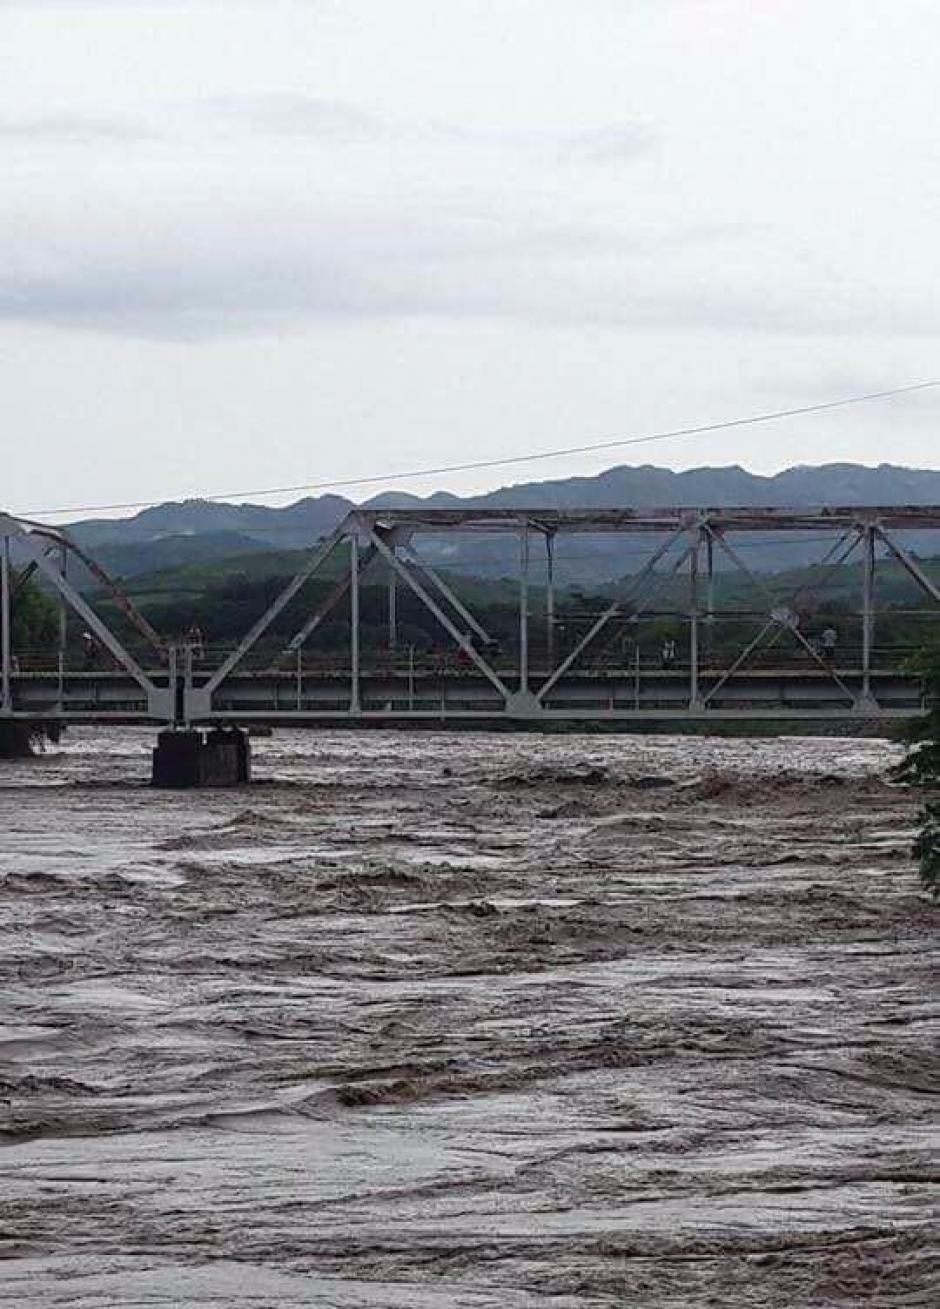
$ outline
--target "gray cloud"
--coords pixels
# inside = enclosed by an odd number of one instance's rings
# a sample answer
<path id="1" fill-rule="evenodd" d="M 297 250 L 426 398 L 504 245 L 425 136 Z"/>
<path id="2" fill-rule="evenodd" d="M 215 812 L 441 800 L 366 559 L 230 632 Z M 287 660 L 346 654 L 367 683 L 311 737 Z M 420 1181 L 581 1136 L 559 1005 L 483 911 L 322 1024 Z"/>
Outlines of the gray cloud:
<path id="1" fill-rule="evenodd" d="M 190 232 L 176 242 L 169 236 L 146 252 L 102 235 L 70 256 L 69 241 L 18 244 L 19 258 L 8 259 L 0 281 L 0 318 L 48 322 L 122 333 L 174 338 L 211 337 L 310 318 L 353 318 L 432 314 L 456 317 L 518 312 L 506 282 L 511 266 L 527 259 L 546 274 L 553 263 L 576 259 L 589 249 L 616 248 L 617 239 L 596 229 L 564 226 L 514 230 L 485 214 L 472 220 L 455 217 L 434 223 L 411 216 L 370 218 L 353 212 L 329 220 L 312 215 L 287 227 L 272 217 L 269 224 L 244 224 L 234 237 L 230 230 Z M 460 289 L 481 280 L 489 288 L 467 298 Z"/>
<path id="2" fill-rule="evenodd" d="M 211 485 L 221 465 L 246 485 L 305 480 L 340 451 L 354 473 L 401 459 L 418 467 L 469 447 L 486 456 L 529 445 L 571 445 L 573 433 L 674 426 L 930 374 L 940 320 L 936 305 L 936 89 L 940 67 L 940 9 L 935 0 L 790 0 L 785 6 L 728 0 L 179 0 L 0 0 L 0 374 L 8 429 L 17 433 L 17 459 L 8 461 L 6 499 L 34 503 L 52 468 L 70 497 L 134 499 L 177 485 Z M 937 461 L 927 399 L 891 423 L 851 411 L 802 425 L 708 439 L 706 456 L 771 466 L 825 456 Z"/>
<path id="3" fill-rule="evenodd" d="M 563 138 L 559 143 L 559 151 L 562 156 L 573 160 L 585 160 L 601 163 L 614 163 L 631 160 L 647 152 L 656 144 L 658 136 L 650 125 L 641 123 L 628 123 L 575 133 Z"/>
<path id="4" fill-rule="evenodd" d="M 323 141 L 342 144 L 373 141 L 392 134 L 394 129 L 375 116 L 349 103 L 292 93 L 261 94 L 215 97 L 203 102 L 200 107 L 211 116 L 235 126 L 269 134 L 293 137 L 312 137 Z"/>
<path id="5" fill-rule="evenodd" d="M 27 143 L 68 146 L 113 142 L 196 142 L 220 127 L 228 132 L 296 139 L 334 147 L 396 143 L 417 146 L 520 152 L 564 163 L 628 163 L 652 149 L 658 138 L 650 124 L 627 123 L 572 133 L 540 131 L 485 131 L 452 124 L 385 119 L 352 103 L 297 93 L 272 92 L 208 97 L 191 104 L 165 108 L 159 129 L 139 118 L 61 112 L 30 116 L 0 116 L 0 143 Z"/>
<path id="6" fill-rule="evenodd" d="M 638 122 L 607 125 L 596 129 L 575 132 L 555 131 L 485 131 L 440 123 L 427 129 L 412 129 L 412 133 L 426 140 L 524 152 L 562 162 L 606 162 L 629 161 L 648 152 L 658 141 L 658 134 L 650 124 Z"/>
<path id="7" fill-rule="evenodd" d="M 940 331 L 940 319 L 923 299 L 880 302 L 865 296 L 848 298 L 837 289 L 806 300 L 798 286 L 768 290 L 759 276 L 725 271 L 723 256 L 752 241 L 752 231 L 730 224 L 723 233 L 692 226 L 638 238 L 601 224 L 527 221 L 485 211 L 470 215 L 368 214 L 351 210 L 344 215 L 293 214 L 289 224 L 275 217 L 148 235 L 147 249 L 137 248 L 124 235 L 102 233 L 73 250 L 67 237 L 44 244 L 18 242 L 19 258 L 7 258 L 0 280 L 0 318 L 160 339 L 202 339 L 271 330 L 320 319 L 349 320 L 418 317 L 509 320 L 548 325 L 587 325 L 815 335 L 909 333 L 918 335 Z M 684 271 L 683 251 L 694 252 L 704 239 L 710 244 L 716 271 L 708 277 L 689 278 Z"/>
<path id="8" fill-rule="evenodd" d="M 62 114 L 51 114 L 31 117 L 0 116 L 0 142 L 57 145 L 83 145 L 112 142 L 117 143 L 131 143 L 154 138 L 154 133 L 143 124 L 119 117 L 102 117 Z"/>
<path id="9" fill-rule="evenodd" d="M 576 132 L 550 131 L 488 131 L 443 121 L 421 123 L 413 120 L 384 118 L 351 103 L 293 93 L 270 93 L 213 97 L 198 106 L 210 117 L 264 134 L 311 139 L 334 144 L 366 144 L 397 141 L 418 145 L 521 151 L 566 161 L 609 163 L 631 160 L 651 149 L 659 138 L 650 124 L 638 122 L 606 125 L 595 129 Z"/>

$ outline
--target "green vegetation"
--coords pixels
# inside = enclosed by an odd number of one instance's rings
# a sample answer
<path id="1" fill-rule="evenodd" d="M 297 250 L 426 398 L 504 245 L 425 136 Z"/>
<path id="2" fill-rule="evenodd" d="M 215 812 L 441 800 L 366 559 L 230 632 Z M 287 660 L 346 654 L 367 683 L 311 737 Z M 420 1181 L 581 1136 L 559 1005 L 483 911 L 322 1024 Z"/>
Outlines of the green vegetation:
<path id="1" fill-rule="evenodd" d="M 56 640 L 58 617 L 57 607 L 48 595 L 41 591 L 30 581 L 14 580 L 15 599 L 12 617 L 12 639 L 14 651 L 21 649 L 33 649 L 47 646 Z"/>
<path id="2" fill-rule="evenodd" d="M 919 789 L 925 798 L 919 817 L 919 830 L 911 852 L 918 863 L 921 881 L 926 891 L 935 899 L 940 898 L 940 646 L 921 655 L 912 665 L 924 679 L 929 706 L 927 713 L 908 727 L 905 734 L 912 746 L 896 774 L 898 780 Z"/>
<path id="3" fill-rule="evenodd" d="M 159 632 L 168 636 L 182 636 L 195 624 L 210 647 L 235 644 L 272 602 L 308 556 L 307 551 L 279 551 L 262 554 L 240 555 L 137 577 L 124 584 L 128 594 Z M 457 592 L 501 642 L 508 641 L 518 630 L 518 587 L 506 581 L 449 577 Z M 328 596 L 347 566 L 337 552 L 277 618 L 259 649 L 280 647 Z M 425 607 L 404 584 L 399 582 L 397 603 L 399 647 L 428 651 L 451 643 Z M 360 631 L 363 650 L 381 650 L 387 639 L 387 575 L 379 568 L 360 589 Z M 349 597 L 338 602 L 318 629 L 310 648 L 331 652 L 348 642 Z M 129 635 L 126 623 L 113 603 L 95 598 L 103 618 L 121 635 Z M 537 589 L 533 590 L 533 605 L 539 604 Z"/>
<path id="4" fill-rule="evenodd" d="M 306 557 L 304 551 L 286 550 L 228 556 L 135 577 L 126 582 L 128 592 L 157 629 L 168 636 L 181 636 L 195 624 L 209 646 L 234 644 L 271 602 Z M 860 565 L 847 563 L 833 570 L 814 565 L 761 576 L 757 583 L 737 572 L 718 573 L 715 580 L 716 620 L 700 627 L 701 659 L 722 666 L 752 640 L 773 604 L 785 605 L 798 615 L 801 634 L 812 643 L 830 624 L 838 630 L 839 650 L 852 660 L 861 647 Z M 656 660 L 666 639 L 675 641 L 680 665 L 688 646 L 688 620 L 675 614 L 689 605 L 689 578 L 660 574 L 639 620 L 631 616 L 627 593 L 633 579 L 628 576 L 615 583 L 559 588 L 556 606 L 555 654 L 571 650 L 615 596 L 625 597 L 625 613 L 614 618 L 591 647 L 591 659 L 631 665 L 639 648 L 644 665 Z M 936 623 L 936 612 L 897 563 L 880 559 L 877 573 L 878 618 L 875 641 L 876 664 L 898 666 L 924 644 L 928 624 Z M 518 584 L 513 580 L 439 571 L 507 654 L 516 650 L 518 639 Z M 277 619 L 258 652 L 282 645 L 329 593 L 346 564 L 339 551 Z M 421 652 L 452 650 L 452 641 L 404 583 L 398 583 L 398 645 Z M 378 566 L 361 586 L 361 638 L 363 651 L 383 649 L 387 638 L 387 597 L 385 573 Z M 348 639 L 349 600 L 342 600 L 322 623 L 308 649 L 328 652 L 342 647 Z M 537 577 L 530 589 L 530 650 L 535 662 L 546 657 L 545 590 Z M 775 631 L 769 656 L 758 651 L 754 659 L 810 660 L 805 647 L 791 632 Z M 940 583 L 940 559 L 923 562 L 925 572 Z M 101 606 L 109 622 L 125 632 L 117 610 Z"/>

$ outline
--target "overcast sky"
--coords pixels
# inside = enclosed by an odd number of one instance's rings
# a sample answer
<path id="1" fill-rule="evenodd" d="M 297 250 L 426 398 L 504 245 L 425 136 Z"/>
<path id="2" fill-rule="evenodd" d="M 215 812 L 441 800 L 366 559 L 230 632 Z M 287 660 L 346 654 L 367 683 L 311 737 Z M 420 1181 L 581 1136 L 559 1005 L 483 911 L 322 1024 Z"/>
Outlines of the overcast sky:
<path id="1" fill-rule="evenodd" d="M 0 391 L 4 475 L 0 503 L 19 511 L 297 484 L 505 455 L 738 416 L 940 376 L 940 4 L 935 0 L 40 0 L 0 0 Z M 515 480 L 597 471 L 614 463 L 743 464 L 758 471 L 835 460 L 940 466 L 940 391 L 760 428 L 411 484 L 466 491 Z"/>

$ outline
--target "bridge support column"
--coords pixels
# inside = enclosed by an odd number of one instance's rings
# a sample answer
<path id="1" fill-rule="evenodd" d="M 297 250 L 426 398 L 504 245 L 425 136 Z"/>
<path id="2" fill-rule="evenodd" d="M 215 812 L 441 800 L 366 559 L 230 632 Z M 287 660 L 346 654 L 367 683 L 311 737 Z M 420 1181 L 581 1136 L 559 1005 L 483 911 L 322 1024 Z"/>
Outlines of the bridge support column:
<path id="1" fill-rule="evenodd" d="M 250 739 L 245 731 L 234 729 L 213 729 L 207 732 L 196 730 L 166 730 L 160 733 L 153 754 L 152 786 L 160 788 L 171 789 L 188 789 L 202 787 L 233 787 L 250 782 Z"/>

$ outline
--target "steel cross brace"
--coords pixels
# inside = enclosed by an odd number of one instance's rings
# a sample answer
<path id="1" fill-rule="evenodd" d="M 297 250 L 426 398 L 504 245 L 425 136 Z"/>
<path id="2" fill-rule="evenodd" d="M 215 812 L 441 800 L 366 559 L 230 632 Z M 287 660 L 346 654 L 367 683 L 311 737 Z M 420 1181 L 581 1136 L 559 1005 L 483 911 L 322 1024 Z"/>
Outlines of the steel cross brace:
<path id="1" fill-rule="evenodd" d="M 152 717 L 163 718 L 168 715 L 171 691 L 158 688 L 88 603 L 31 538 L 31 534 L 14 525 L 13 531 L 3 531 L 6 538 L 15 537 L 20 547 L 66 601 L 81 618 L 102 644 L 147 694 L 148 711 Z"/>
<path id="2" fill-rule="evenodd" d="M 875 525 L 873 530 L 909 574 L 931 598 L 940 604 L 940 590 L 923 571 L 910 553 L 898 542 L 894 541 L 890 535 L 879 525 Z"/>
<path id="3" fill-rule="evenodd" d="M 12 599 L 14 603 L 25 590 L 32 578 L 38 570 L 38 565 L 32 560 L 26 567 L 19 572 L 18 576 L 14 579 L 12 589 Z M 47 548 L 46 553 L 51 555 L 52 551 L 52 546 Z"/>
<path id="4" fill-rule="evenodd" d="M 76 556 L 105 588 L 125 616 L 158 653 L 165 650 L 165 642 L 105 569 L 89 554 L 79 546 L 63 531 L 56 535 L 59 543 Z"/>
<path id="5" fill-rule="evenodd" d="M 429 589 L 434 588 L 443 596 L 460 616 L 480 637 L 487 644 L 492 644 L 492 639 L 476 618 L 450 589 L 436 571 L 418 557 L 405 542 L 397 546 L 399 558 L 407 561 Z M 303 626 L 288 643 L 283 652 L 274 663 L 275 668 L 287 655 L 295 652 L 303 646 L 316 629 L 350 590 L 352 576 L 345 571 L 333 588 Z M 362 579 L 379 552 L 373 544 L 359 556 L 358 574 Z M 395 549 L 395 543 L 389 538 L 386 542 Z"/>
<path id="6" fill-rule="evenodd" d="M 491 666 L 478 652 L 467 634 L 460 631 L 437 603 L 430 593 L 402 562 L 384 540 L 374 525 L 367 522 L 363 525 L 365 534 L 397 575 L 401 577 L 478 669 L 501 695 L 507 704 L 512 696 L 510 690 Z"/>
<path id="7" fill-rule="evenodd" d="M 432 585 L 444 596 L 458 614 L 476 633 L 485 644 L 492 644 L 493 640 L 486 630 L 459 598 L 454 594 L 441 577 L 430 565 L 421 559 L 408 543 L 401 547 L 401 554 L 417 573 L 420 579 Z"/>
<path id="8" fill-rule="evenodd" d="M 776 601 L 764 584 L 752 576 L 744 563 L 735 556 L 733 561 L 766 593 L 774 607 L 771 618 L 762 628 L 702 700 L 703 708 L 725 686 L 730 679 L 747 661 L 750 656 L 760 645 L 767 634 L 776 627 L 774 634 L 767 647 L 775 644 L 783 630 L 794 630 L 791 623 L 779 621 L 785 610 L 777 610 Z M 821 585 L 825 584 L 839 566 L 845 562 L 859 543 L 859 537 L 848 532 L 840 536 L 823 561 L 825 566 L 835 554 L 835 559 L 824 576 Z M 786 614 L 808 587 L 806 582 L 792 594 L 786 607 Z M 710 548 L 716 543 L 720 545 L 717 534 L 708 525 L 704 528 L 707 534 Z M 727 552 L 732 553 L 726 543 Z M 847 542 L 849 548 L 843 549 Z"/>
<path id="9" fill-rule="evenodd" d="M 194 695 L 204 699 L 207 710 L 211 705 L 211 695 L 240 662 L 274 620 L 319 568 L 344 536 L 348 534 L 350 517 L 346 518 L 320 545 L 311 555 L 308 560 L 253 626 L 236 648 L 212 675 L 204 686 L 195 691 Z"/>
<path id="10" fill-rule="evenodd" d="M 541 702 L 576 661 L 587 647 L 614 616 L 623 611 L 624 607 L 642 591 L 659 561 L 677 541 L 689 531 L 700 527 L 697 518 L 694 522 L 684 523 L 667 537 L 654 552 L 643 568 L 636 576 L 624 596 L 613 601 L 569 654 L 553 671 L 537 691 L 536 698 Z"/>
<path id="11" fill-rule="evenodd" d="M 165 642 L 110 575 L 94 558 L 81 548 L 65 532 L 47 533 L 37 529 L 28 534 L 42 537 L 50 542 L 43 550 L 47 558 L 51 558 L 56 550 L 70 551 L 87 567 L 89 571 L 103 586 L 128 620 L 158 653 L 165 649 Z M 13 595 L 14 602 L 20 595 L 38 570 L 38 564 L 32 559 L 25 569 L 21 570 L 14 584 Z"/>
<path id="12" fill-rule="evenodd" d="M 706 523 L 705 528 L 715 543 L 766 597 L 771 605 L 769 620 L 733 664 L 703 698 L 703 705 L 707 705 L 750 656 L 770 630 L 776 625 L 781 629 L 789 630 L 802 646 L 839 687 L 851 701 L 855 702 L 856 696 L 835 671 L 822 658 L 799 629 L 792 612 L 787 606 L 780 606 L 767 585 L 755 575 L 737 553 L 726 541 L 722 533 L 715 530 L 711 524 Z"/>
<path id="13" fill-rule="evenodd" d="M 290 640 L 285 648 L 274 662 L 274 668 L 288 655 L 300 650 L 316 629 L 350 590 L 352 582 L 351 574 L 345 570 L 331 590 L 306 622 Z M 357 564 L 358 577 L 362 578 L 377 555 L 375 548 L 371 547 L 358 557 Z"/>

